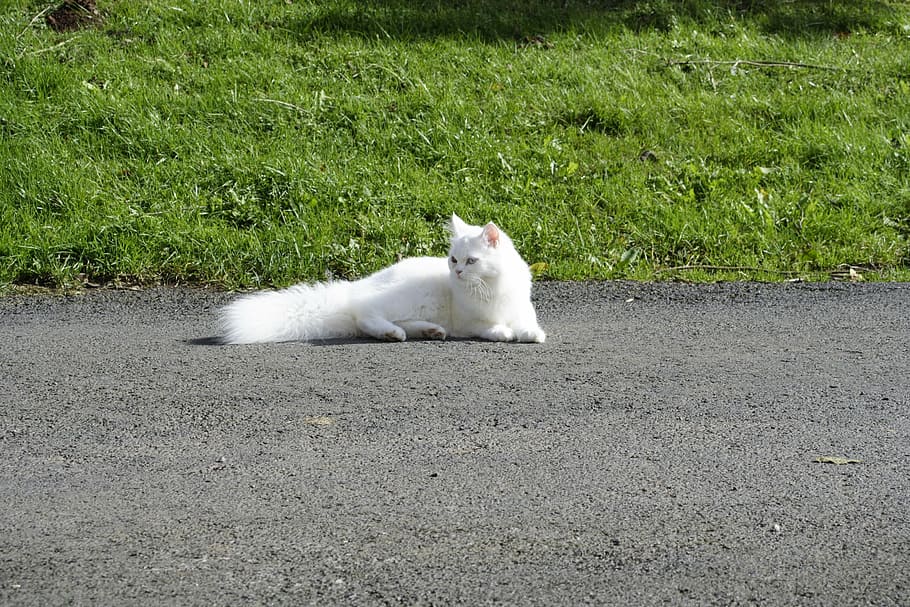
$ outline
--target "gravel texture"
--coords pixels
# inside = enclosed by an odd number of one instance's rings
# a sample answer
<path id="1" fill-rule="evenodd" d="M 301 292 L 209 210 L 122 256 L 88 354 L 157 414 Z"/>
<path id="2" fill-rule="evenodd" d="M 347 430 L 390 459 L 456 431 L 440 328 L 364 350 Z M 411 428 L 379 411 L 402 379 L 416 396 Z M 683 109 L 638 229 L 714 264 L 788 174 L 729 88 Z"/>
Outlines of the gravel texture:
<path id="1" fill-rule="evenodd" d="M 200 290 L 92 291 L 70 297 L 10 296 L 0 301 L 0 605 L 41 605 L 442 604 L 597 605 L 910 605 L 910 284 L 716 284 L 546 283 L 535 284 L 535 300 L 549 341 L 542 345 L 456 341 L 301 343 L 242 346 L 214 345 L 215 313 L 231 296 Z M 826 463 L 819 458 L 861 460 L 850 464 Z"/>

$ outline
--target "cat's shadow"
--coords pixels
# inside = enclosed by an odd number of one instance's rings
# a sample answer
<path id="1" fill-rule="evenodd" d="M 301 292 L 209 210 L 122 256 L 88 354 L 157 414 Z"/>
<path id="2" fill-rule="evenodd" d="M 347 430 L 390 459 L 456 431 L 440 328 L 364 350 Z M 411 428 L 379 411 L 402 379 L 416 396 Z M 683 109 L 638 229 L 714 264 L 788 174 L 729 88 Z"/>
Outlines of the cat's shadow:
<path id="1" fill-rule="evenodd" d="M 211 336 L 209 337 L 190 338 L 181 340 L 184 343 L 188 345 L 199 346 L 218 346 L 227 345 L 220 336 Z"/>
<path id="2" fill-rule="evenodd" d="M 368 338 L 332 338 L 315 341 L 303 342 L 281 342 L 284 343 L 296 343 L 305 344 L 308 346 L 320 346 L 367 345 L 388 345 L 402 342 L 386 341 Z M 227 344 L 221 336 L 210 336 L 208 337 L 190 338 L 182 340 L 185 344 L 193 346 L 230 346 L 238 344 Z M 444 340 L 432 339 L 408 339 L 407 342 L 434 343 L 457 342 L 485 342 L 485 340 L 470 338 L 450 338 Z"/>

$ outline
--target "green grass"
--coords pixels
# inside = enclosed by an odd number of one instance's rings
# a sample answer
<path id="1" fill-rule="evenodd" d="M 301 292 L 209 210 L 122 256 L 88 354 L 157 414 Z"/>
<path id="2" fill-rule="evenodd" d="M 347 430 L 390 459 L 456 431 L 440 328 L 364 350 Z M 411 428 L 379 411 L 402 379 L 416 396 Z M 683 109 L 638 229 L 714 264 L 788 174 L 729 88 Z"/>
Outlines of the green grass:
<path id="1" fill-rule="evenodd" d="M 903 2 L 663 0 L 630 1 L 381 1 L 97 0 L 106 22 L 98 28 L 57 35 L 43 24 L 47 2 L 12 0 L 0 16 L 0 283 L 67 285 L 81 281 L 198 282 L 230 287 L 280 285 L 306 279 L 360 276 L 406 256 L 445 253 L 444 220 L 453 210 L 471 222 L 495 220 L 508 231 L 529 263 L 545 263 L 550 278 L 822 279 L 847 266 L 858 266 L 867 279 L 910 280 L 910 6 Z M 798 65 L 733 64 L 736 60 L 771 61 Z M 752 268 L 676 270 L 680 266 Z"/>

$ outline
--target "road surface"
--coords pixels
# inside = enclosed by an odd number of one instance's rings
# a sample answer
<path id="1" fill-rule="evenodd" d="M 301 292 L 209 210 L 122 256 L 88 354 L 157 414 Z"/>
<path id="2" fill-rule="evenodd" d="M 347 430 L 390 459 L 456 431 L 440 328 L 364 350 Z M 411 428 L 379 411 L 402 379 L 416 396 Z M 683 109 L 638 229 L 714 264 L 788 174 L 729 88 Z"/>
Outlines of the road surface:
<path id="1" fill-rule="evenodd" d="M 216 309 L 231 296 L 198 289 L 94 290 L 70 297 L 0 297 L 0 605 L 14 605 L 665 605 L 910 605 L 910 284 L 713 285 L 543 282 L 535 285 L 536 306 L 549 340 L 543 345 L 450 341 L 214 346 Z"/>

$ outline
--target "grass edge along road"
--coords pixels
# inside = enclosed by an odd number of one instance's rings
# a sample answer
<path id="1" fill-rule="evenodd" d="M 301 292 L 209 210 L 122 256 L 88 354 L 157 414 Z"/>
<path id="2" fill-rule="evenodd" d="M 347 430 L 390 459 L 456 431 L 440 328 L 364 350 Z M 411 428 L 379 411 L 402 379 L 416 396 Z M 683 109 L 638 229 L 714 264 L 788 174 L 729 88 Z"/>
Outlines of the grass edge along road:
<path id="1" fill-rule="evenodd" d="M 67 285 L 85 282 L 198 282 L 233 288 L 288 284 L 299 280 L 361 276 L 405 256 L 445 253 L 444 219 L 454 211 L 473 222 L 497 220 L 544 278 L 826 279 L 832 275 L 890 280 L 910 279 L 910 7 L 904 3 L 728 2 L 713 0 L 590 3 L 466 2 L 451 6 L 428 2 L 171 2 L 101 1 L 90 27 L 59 33 L 48 26 L 49 4 L 17 0 L 0 20 L 0 283 Z"/>

